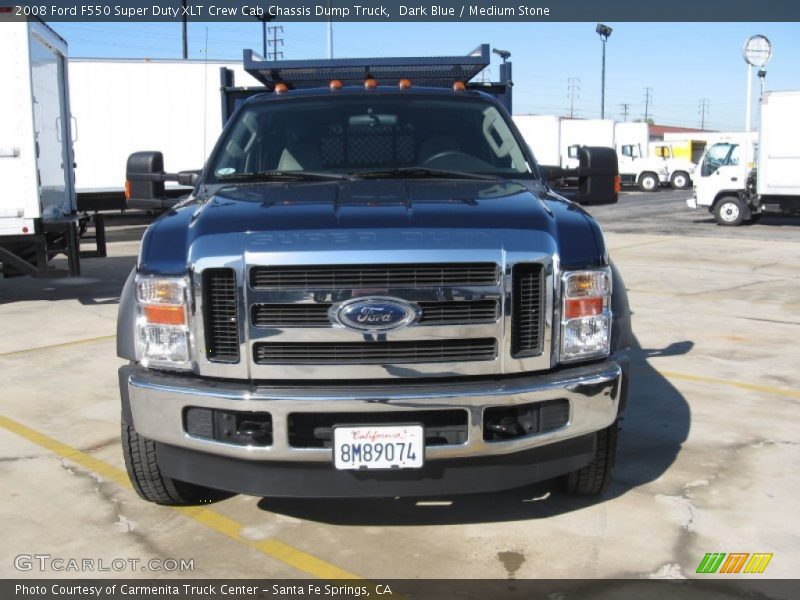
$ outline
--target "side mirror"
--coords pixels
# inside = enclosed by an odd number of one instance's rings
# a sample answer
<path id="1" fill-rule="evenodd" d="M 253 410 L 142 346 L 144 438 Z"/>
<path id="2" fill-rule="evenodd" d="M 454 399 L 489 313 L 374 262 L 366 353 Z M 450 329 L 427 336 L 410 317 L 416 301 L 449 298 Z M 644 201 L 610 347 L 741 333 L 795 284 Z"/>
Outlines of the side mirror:
<path id="1" fill-rule="evenodd" d="M 571 158 L 579 158 L 579 146 L 577 145 L 572 145 L 568 147 L 568 157 Z"/>
<path id="2" fill-rule="evenodd" d="M 617 202 L 620 188 L 618 161 L 616 152 L 613 148 L 599 147 L 582 147 L 578 151 L 580 164 L 578 171 L 579 184 L 576 201 L 581 204 L 608 204 Z"/>
<path id="3" fill-rule="evenodd" d="M 164 172 L 163 153 L 155 151 L 146 151 L 131 154 L 128 159 L 126 167 L 126 203 L 128 208 L 151 210 L 170 208 L 179 202 L 186 194 L 185 190 L 177 188 L 165 189 L 164 181 L 173 181 L 183 186 L 194 187 L 199 180 L 201 171 L 197 170 L 184 171 L 174 174 Z"/>
<path id="4" fill-rule="evenodd" d="M 163 153 L 154 151 L 135 152 L 128 157 L 126 168 L 126 200 L 130 205 L 130 201 L 159 201 L 165 197 Z"/>

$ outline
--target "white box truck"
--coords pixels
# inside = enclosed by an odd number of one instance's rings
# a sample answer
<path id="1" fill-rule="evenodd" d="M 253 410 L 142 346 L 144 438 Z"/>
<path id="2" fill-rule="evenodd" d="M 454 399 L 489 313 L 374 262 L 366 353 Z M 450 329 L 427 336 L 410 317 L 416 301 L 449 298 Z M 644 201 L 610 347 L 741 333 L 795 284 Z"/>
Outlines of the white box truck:
<path id="1" fill-rule="evenodd" d="M 696 174 L 693 196 L 687 200 L 687 205 L 694 209 L 702 207 L 710 211 L 719 225 L 735 226 L 754 219 L 765 213 L 800 214 L 800 121 L 797 116 L 800 112 L 800 91 L 776 91 L 763 93 L 760 104 L 761 115 L 759 132 L 735 134 L 710 145 L 706 150 Z"/>
<path id="2" fill-rule="evenodd" d="M 67 44 L 58 34 L 41 21 L 7 22 L 0 24 L 0 77 L 0 115 L 0 179 L 3 183 L 3 192 L 0 196 L 0 261 L 3 277 L 23 275 L 78 275 L 80 270 L 79 232 L 84 229 L 87 219 L 77 216 L 73 175 L 72 122 L 70 111 L 68 85 Z M 68 271 L 49 269 L 49 260 L 60 253 L 67 257 Z M 97 229 L 98 255 L 105 255 L 101 221 Z"/>
<path id="3" fill-rule="evenodd" d="M 140 59 L 94 59 L 72 58 L 70 62 L 70 101 L 81 134 L 75 144 L 76 165 L 76 187 L 79 210 L 116 210 L 126 208 L 124 193 L 126 161 L 129 155 L 150 145 L 162 149 L 170 162 L 164 169 L 176 171 L 202 166 L 222 128 L 220 67 L 233 70 L 238 78 L 258 83 L 244 72 L 240 61 Z M 166 186 L 167 196 L 172 198 L 187 193 L 188 189 L 169 182 Z M 133 208 L 163 208 L 158 206 Z"/>

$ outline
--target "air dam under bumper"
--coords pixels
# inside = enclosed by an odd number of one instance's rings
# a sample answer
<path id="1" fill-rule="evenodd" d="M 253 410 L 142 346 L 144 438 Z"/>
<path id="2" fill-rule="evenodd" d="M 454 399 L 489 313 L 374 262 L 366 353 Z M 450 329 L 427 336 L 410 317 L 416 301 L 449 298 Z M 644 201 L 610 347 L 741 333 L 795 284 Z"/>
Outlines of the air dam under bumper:
<path id="1" fill-rule="evenodd" d="M 124 412 L 139 434 L 158 442 L 158 463 L 166 474 L 178 479 L 230 491 L 269 496 L 415 496 L 508 489 L 554 477 L 589 464 L 594 454 L 594 432 L 611 425 L 617 417 L 627 382 L 620 362 L 610 360 L 590 365 L 565 369 L 548 374 L 450 382 L 433 381 L 384 384 L 354 384 L 254 385 L 155 372 L 128 365 L 119 369 Z M 467 440 L 464 444 L 426 447 L 424 469 L 393 471 L 336 471 L 332 465 L 332 451 L 328 448 L 296 448 L 289 445 L 288 422 L 290 413 L 337 413 L 434 410 L 461 409 L 468 413 Z M 193 437 L 185 432 L 183 411 L 188 407 L 271 413 L 273 438 L 270 446 L 244 446 Z M 502 441 L 484 441 L 483 414 L 485 408 L 542 402 L 565 398 L 570 404 L 569 422 L 561 429 Z"/>

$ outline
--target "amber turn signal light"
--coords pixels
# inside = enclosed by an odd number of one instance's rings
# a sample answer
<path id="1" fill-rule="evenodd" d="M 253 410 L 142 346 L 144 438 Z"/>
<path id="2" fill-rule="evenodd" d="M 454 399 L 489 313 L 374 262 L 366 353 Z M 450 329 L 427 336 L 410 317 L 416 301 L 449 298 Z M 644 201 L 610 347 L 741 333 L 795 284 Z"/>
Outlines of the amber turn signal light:
<path id="1" fill-rule="evenodd" d="M 185 324 L 185 311 L 183 306 L 169 306 L 149 305 L 144 307 L 144 314 L 148 323 L 152 324 L 175 325 L 181 325 Z"/>

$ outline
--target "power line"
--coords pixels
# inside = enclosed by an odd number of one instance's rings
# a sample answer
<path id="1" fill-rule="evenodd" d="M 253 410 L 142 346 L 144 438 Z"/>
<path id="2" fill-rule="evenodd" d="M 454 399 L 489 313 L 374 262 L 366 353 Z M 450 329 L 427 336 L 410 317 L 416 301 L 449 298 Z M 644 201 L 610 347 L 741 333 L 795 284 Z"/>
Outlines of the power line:
<path id="1" fill-rule="evenodd" d="M 630 110 L 630 106 L 632 106 L 628 103 L 624 103 L 620 104 L 622 115 L 623 113 L 624 122 L 627 122 Z"/>
<path id="2" fill-rule="evenodd" d="M 570 118 L 574 118 L 574 110 L 575 100 L 580 98 L 580 78 L 568 78 L 568 96 L 570 100 Z"/>
<path id="3" fill-rule="evenodd" d="M 645 87 L 644 114 L 644 121 L 647 122 L 650 115 L 650 108 L 652 104 L 653 88 L 651 87 Z"/>
<path id="4" fill-rule="evenodd" d="M 270 56 L 273 61 L 278 60 L 278 58 L 283 58 L 283 52 L 277 50 L 279 43 L 282 47 L 284 43 L 284 38 L 278 38 L 278 33 L 283 33 L 283 26 L 267 26 L 268 34 L 272 37 L 268 39 L 268 43 L 272 48 L 272 52 L 268 52 L 266 57 L 269 61 Z"/>
<path id="5" fill-rule="evenodd" d="M 700 126 L 701 130 L 705 130 L 705 121 L 706 113 L 709 111 L 710 101 L 708 98 L 701 98 L 699 102 Z"/>

